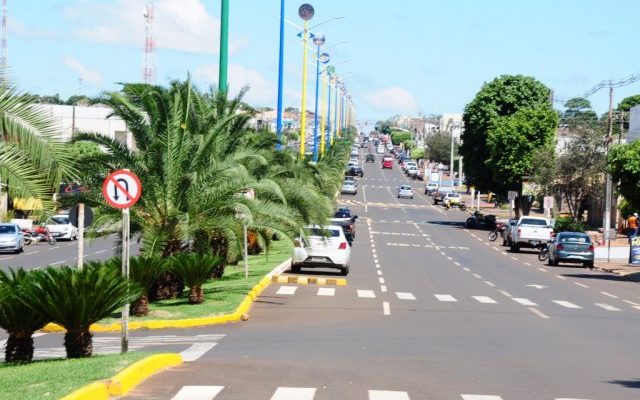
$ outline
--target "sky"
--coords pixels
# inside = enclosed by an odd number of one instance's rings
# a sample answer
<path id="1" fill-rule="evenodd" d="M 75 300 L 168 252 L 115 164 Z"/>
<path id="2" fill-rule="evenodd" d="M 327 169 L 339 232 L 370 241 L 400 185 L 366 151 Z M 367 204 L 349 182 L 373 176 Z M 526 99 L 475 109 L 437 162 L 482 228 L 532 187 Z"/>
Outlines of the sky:
<path id="1" fill-rule="evenodd" d="M 393 115 L 436 114 L 462 112 L 484 83 L 504 74 L 521 74 L 535 77 L 553 90 L 557 108 L 561 108 L 562 100 L 582 95 L 603 80 L 620 80 L 640 72 L 640 53 L 636 47 L 640 34 L 640 0 L 309 0 L 316 10 L 310 26 L 329 21 L 312 31 L 326 35 L 325 49 L 353 99 L 358 119 L 362 121 L 384 120 Z M 12 79 L 20 90 L 41 95 L 59 94 L 64 98 L 77 94 L 96 96 L 106 91 L 117 91 L 122 82 L 142 82 L 143 54 L 145 37 L 143 11 L 148 0 L 8 0 L 8 63 Z M 217 84 L 219 48 L 220 0 L 154 0 L 157 82 L 164 85 L 173 80 L 190 78 L 202 89 Z M 246 101 L 257 107 L 276 107 L 280 0 L 230 0 L 229 84 L 232 95 L 249 85 Z M 302 69 L 303 47 L 297 34 L 302 23 L 296 12 L 303 1 L 286 0 L 285 19 L 284 105 L 300 108 L 302 95 Z M 588 97 L 597 113 L 606 112 L 608 105 L 608 92 L 605 88 Z M 315 90 L 315 65 L 310 61 L 306 107 L 313 111 Z M 614 104 L 627 96 L 640 93 L 640 81 L 614 90 Z"/>

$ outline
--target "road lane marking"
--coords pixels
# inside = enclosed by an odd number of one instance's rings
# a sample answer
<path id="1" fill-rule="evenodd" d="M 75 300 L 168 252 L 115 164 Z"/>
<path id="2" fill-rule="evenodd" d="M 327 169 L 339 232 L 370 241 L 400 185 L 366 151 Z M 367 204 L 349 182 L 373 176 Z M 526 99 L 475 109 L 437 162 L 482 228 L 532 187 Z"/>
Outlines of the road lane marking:
<path id="1" fill-rule="evenodd" d="M 584 288 L 589 288 L 589 286 L 581 283 L 579 282 L 574 282 L 574 284 L 580 286 Z"/>
<path id="2" fill-rule="evenodd" d="M 518 261 L 518 258 L 514 257 L 515 256 L 510 256 L 511 259 L 515 261 Z"/>
<path id="3" fill-rule="evenodd" d="M 223 390 L 224 386 L 183 386 L 180 390 L 171 400 L 212 400 Z"/>
<path id="4" fill-rule="evenodd" d="M 446 253 L 441 251 L 440 250 L 440 254 L 443 256 L 446 256 Z"/>
<path id="5" fill-rule="evenodd" d="M 375 298 L 375 294 L 374 291 L 370 290 L 357 290 L 357 296 L 360 298 Z"/>
<path id="6" fill-rule="evenodd" d="M 579 306 L 567 301 L 555 300 L 553 300 L 553 302 L 561 306 L 568 308 L 576 309 L 580 309 L 583 308 Z"/>
<path id="7" fill-rule="evenodd" d="M 453 258 L 449 256 L 445 257 L 450 261 L 453 261 Z"/>
<path id="8" fill-rule="evenodd" d="M 271 398 L 271 400 L 313 400 L 315 396 L 316 388 L 302 388 L 282 387 L 278 387 L 275 392 Z"/>
<path id="9" fill-rule="evenodd" d="M 467 394 L 463 394 L 461 395 L 463 400 L 502 400 L 502 397 L 493 395 L 483 395 Z"/>
<path id="10" fill-rule="evenodd" d="M 416 300 L 416 298 L 412 293 L 404 292 L 396 292 L 396 294 L 399 300 Z"/>
<path id="11" fill-rule="evenodd" d="M 636 306 L 640 306 L 640 304 L 636 303 L 632 301 L 626 300 L 621 300 L 624 302 L 628 304 Z"/>
<path id="12" fill-rule="evenodd" d="M 370 390 L 369 390 L 368 393 L 368 399 L 371 400 L 411 400 L 407 392 L 395 391 Z"/>
<path id="13" fill-rule="evenodd" d="M 528 262 L 524 262 L 524 265 L 529 266 L 533 265 L 532 264 Z"/>
<path id="14" fill-rule="evenodd" d="M 493 287 L 497 286 L 493 283 L 489 281 L 484 281 L 484 283 L 492 287 Z"/>
<path id="15" fill-rule="evenodd" d="M 511 294 L 504 290 L 499 290 L 497 291 L 507 297 L 511 298 L 512 296 Z"/>
<path id="16" fill-rule="evenodd" d="M 466 267 L 463 267 L 463 270 L 467 272 L 470 272 L 470 269 Z"/>
<path id="17" fill-rule="evenodd" d="M 547 272 L 547 269 L 540 267 L 537 269 L 542 272 Z"/>
<path id="18" fill-rule="evenodd" d="M 528 299 L 524 298 L 513 298 L 511 299 L 522 305 L 527 306 L 537 306 L 537 304 L 533 302 Z"/>
<path id="19" fill-rule="evenodd" d="M 385 283 L 385 279 L 381 277 L 379 279 L 379 283 L 383 284 Z"/>
<path id="20" fill-rule="evenodd" d="M 39 250 L 36 250 L 31 252 L 25 253 L 23 254 L 25 255 L 29 255 L 34 254 L 39 252 Z M 49 250 L 56 249 L 54 248 L 49 248 Z"/>
<path id="21" fill-rule="evenodd" d="M 61 264 L 66 262 L 66 260 L 62 260 L 62 261 L 55 262 L 48 265 L 52 265 L 50 266 Z"/>
<path id="22" fill-rule="evenodd" d="M 13 258 L 13 256 L 10 256 L 6 257 L 0 258 L 0 260 L 7 260 Z"/>
<path id="23" fill-rule="evenodd" d="M 320 296 L 334 296 L 335 294 L 335 288 L 334 288 L 320 287 L 322 288 L 318 288 L 317 295 Z"/>
<path id="24" fill-rule="evenodd" d="M 99 250 L 101 251 L 96 251 L 95 254 L 99 254 L 108 251 L 106 250 Z"/>
<path id="25" fill-rule="evenodd" d="M 608 311 L 620 312 L 622 310 L 614 306 L 604 303 L 594 303 L 595 305 L 604 309 Z"/>
<path id="26" fill-rule="evenodd" d="M 462 265 L 458 262 L 454 262 L 454 263 L 456 266 L 460 266 Z"/>
<path id="27" fill-rule="evenodd" d="M 554 275 L 558 278 L 564 280 L 568 279 L 564 277 L 559 275 Z"/>
<path id="28" fill-rule="evenodd" d="M 390 315 L 390 306 L 389 302 L 383 302 L 383 314 L 386 315 Z"/>
<path id="29" fill-rule="evenodd" d="M 606 296 L 617 299 L 618 297 L 618 296 L 611 294 L 607 292 L 601 291 L 600 293 Z"/>
<path id="30" fill-rule="evenodd" d="M 537 309 L 532 307 L 528 308 L 530 311 L 544 319 L 549 319 L 551 318 L 547 315 L 543 313 Z"/>
<path id="31" fill-rule="evenodd" d="M 482 276 L 478 274 L 474 273 L 475 274 L 472 274 L 475 278 L 480 279 L 482 278 Z"/>
<path id="32" fill-rule="evenodd" d="M 381 285 L 381 291 L 386 293 L 387 291 L 387 286 L 385 285 Z"/>
<path id="33" fill-rule="evenodd" d="M 276 293 L 276 294 L 287 295 L 291 295 L 295 294 L 296 290 L 297 290 L 297 286 L 281 286 Z"/>
<path id="34" fill-rule="evenodd" d="M 453 296 L 446 294 L 436 294 L 434 295 L 439 301 L 444 302 L 457 302 L 457 298 L 456 300 Z"/>
<path id="35" fill-rule="evenodd" d="M 371 248 L 372 246 L 372 253 L 376 254 L 374 253 L 376 253 L 375 247 L 374 249 L 375 246 L 372 245 Z"/>
<path id="36" fill-rule="evenodd" d="M 471 233 L 471 236 L 475 238 L 477 238 L 477 235 L 473 233 Z"/>
<path id="37" fill-rule="evenodd" d="M 185 350 L 180 353 L 182 357 L 184 362 L 191 362 L 195 361 L 201 357 L 210 350 L 217 345 L 217 343 L 205 342 L 196 343 L 192 344 L 189 348 Z"/>
<path id="38" fill-rule="evenodd" d="M 380 277 L 382 275 L 382 271 L 378 270 L 377 269 L 377 273 Z"/>
<path id="39" fill-rule="evenodd" d="M 475 300 L 481 303 L 486 304 L 497 304 L 497 302 L 491 298 L 487 296 L 472 296 Z"/>

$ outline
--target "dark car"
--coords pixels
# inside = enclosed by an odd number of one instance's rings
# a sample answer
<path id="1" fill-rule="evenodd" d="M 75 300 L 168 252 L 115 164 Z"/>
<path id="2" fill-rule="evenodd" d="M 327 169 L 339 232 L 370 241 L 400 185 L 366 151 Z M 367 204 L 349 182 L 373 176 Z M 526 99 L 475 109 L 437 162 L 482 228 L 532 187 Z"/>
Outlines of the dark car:
<path id="1" fill-rule="evenodd" d="M 356 176 L 363 177 L 364 173 L 363 174 L 363 169 L 360 167 L 351 167 L 346 171 L 345 175 L 348 176 Z"/>
<path id="2" fill-rule="evenodd" d="M 372 154 L 368 154 L 366 157 L 365 161 L 368 163 L 369 162 L 375 162 L 375 156 Z"/>
<path id="3" fill-rule="evenodd" d="M 594 247 L 589 236 L 587 234 L 579 232 L 559 232 L 556 236 L 553 242 L 549 246 L 549 252 L 548 265 L 557 266 L 559 262 L 578 263 L 582 263 L 585 268 L 593 268 L 594 264 Z"/>
<path id="4" fill-rule="evenodd" d="M 342 229 L 349 244 L 351 244 L 355 238 L 356 232 L 356 221 L 358 217 L 357 215 L 353 215 L 350 209 L 346 207 L 341 207 L 335 213 L 333 218 L 329 219 L 331 223 L 342 227 Z"/>

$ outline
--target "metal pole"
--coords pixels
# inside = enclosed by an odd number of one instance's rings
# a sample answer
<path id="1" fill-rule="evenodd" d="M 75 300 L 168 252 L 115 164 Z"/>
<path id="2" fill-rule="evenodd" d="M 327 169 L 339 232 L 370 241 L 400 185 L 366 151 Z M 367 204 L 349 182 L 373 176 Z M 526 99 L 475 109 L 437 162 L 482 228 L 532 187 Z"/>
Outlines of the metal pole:
<path id="1" fill-rule="evenodd" d="M 604 240 L 610 241 L 610 237 L 609 232 L 611 223 L 610 219 L 611 215 L 611 206 L 612 188 L 611 177 L 609 173 L 606 173 L 605 203 L 605 205 L 603 228 L 603 236 Z M 608 155 L 612 133 L 613 121 L 612 117 L 613 113 L 613 88 L 610 84 L 609 91 L 609 100 L 608 129 L 605 153 L 605 155 Z M 608 258 L 609 260 L 609 253 Z"/>
<path id="2" fill-rule="evenodd" d="M 243 224 L 244 236 L 244 261 L 245 279 L 249 278 L 248 277 L 248 273 L 249 269 L 248 264 L 248 240 L 247 229 L 246 220 Z"/>
<path id="3" fill-rule="evenodd" d="M 462 168 L 463 156 L 460 156 L 459 159 L 459 164 L 458 173 L 459 171 L 458 180 L 458 186 L 460 190 L 462 186 L 462 178 L 463 172 Z"/>
<path id="4" fill-rule="evenodd" d="M 328 84 L 328 109 L 327 134 L 328 138 L 327 139 L 327 152 L 330 148 L 332 143 L 332 121 L 331 104 L 332 82 L 333 78 L 329 75 Z"/>
<path id="5" fill-rule="evenodd" d="M 336 137 L 340 137 L 342 125 L 341 124 L 341 118 L 342 96 L 342 90 L 339 86 L 337 90 L 336 107 Z"/>
<path id="6" fill-rule="evenodd" d="M 450 164 L 449 173 L 452 187 L 455 188 L 454 179 L 454 159 L 453 161 L 454 155 L 454 137 L 452 129 L 450 132 L 451 138 L 450 159 Z"/>
<path id="7" fill-rule="evenodd" d="M 78 234 L 78 252 L 77 269 L 81 271 L 83 267 L 84 249 L 84 224 L 85 214 L 84 203 L 78 203 L 78 216 L 77 220 L 78 228 L 77 236 Z"/>
<path id="8" fill-rule="evenodd" d="M 303 77 L 302 82 L 302 93 L 301 116 L 300 121 L 301 125 L 300 130 L 300 157 L 303 158 L 305 157 L 306 133 L 306 97 L 307 75 L 307 42 L 308 24 L 307 20 L 304 21 L 303 40 L 303 69 L 302 73 Z"/>
<path id="9" fill-rule="evenodd" d="M 122 211 L 123 218 L 122 233 L 122 274 L 128 281 L 129 275 L 129 246 L 130 226 L 129 228 L 130 217 L 129 208 L 124 208 Z M 123 307 L 122 313 L 121 332 L 121 352 L 125 354 L 128 350 L 129 334 L 128 328 L 129 312 L 130 306 L 128 302 Z"/>
<path id="10" fill-rule="evenodd" d="M 322 79 L 321 102 L 321 108 L 322 112 L 320 128 L 321 141 L 320 152 L 321 157 L 324 157 L 326 144 L 326 135 L 325 131 L 326 125 L 325 127 L 326 114 L 327 110 L 325 98 L 326 80 L 326 69 L 323 69 L 322 74 Z"/>
<path id="11" fill-rule="evenodd" d="M 319 98 L 319 94 L 320 60 L 320 45 L 317 45 L 316 58 L 316 74 L 315 97 L 315 102 L 314 125 L 313 161 L 317 163 L 318 157 L 318 118 Z"/>
<path id="12" fill-rule="evenodd" d="M 228 88 L 228 80 L 227 76 L 228 66 L 228 42 L 229 6 L 229 0 L 221 0 L 221 14 L 220 37 L 219 75 L 219 91 L 226 92 Z"/>
<path id="13" fill-rule="evenodd" d="M 285 11 L 285 0 L 281 0 L 280 27 L 279 52 L 278 82 L 277 111 L 277 118 L 276 129 L 278 142 L 277 147 L 278 151 L 282 149 L 282 130 L 283 110 L 282 106 L 283 100 L 283 69 L 284 47 Z"/>

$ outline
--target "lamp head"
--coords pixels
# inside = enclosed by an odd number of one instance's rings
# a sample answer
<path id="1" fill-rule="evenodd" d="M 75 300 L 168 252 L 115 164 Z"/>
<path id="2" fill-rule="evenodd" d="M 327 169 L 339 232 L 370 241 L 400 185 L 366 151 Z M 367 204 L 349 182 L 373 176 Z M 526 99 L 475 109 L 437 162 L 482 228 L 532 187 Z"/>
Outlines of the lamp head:
<path id="1" fill-rule="evenodd" d="M 324 34 L 320 33 L 316 34 L 314 34 L 313 38 L 313 42 L 316 46 L 320 46 L 324 44 L 325 42 L 325 38 Z"/>

